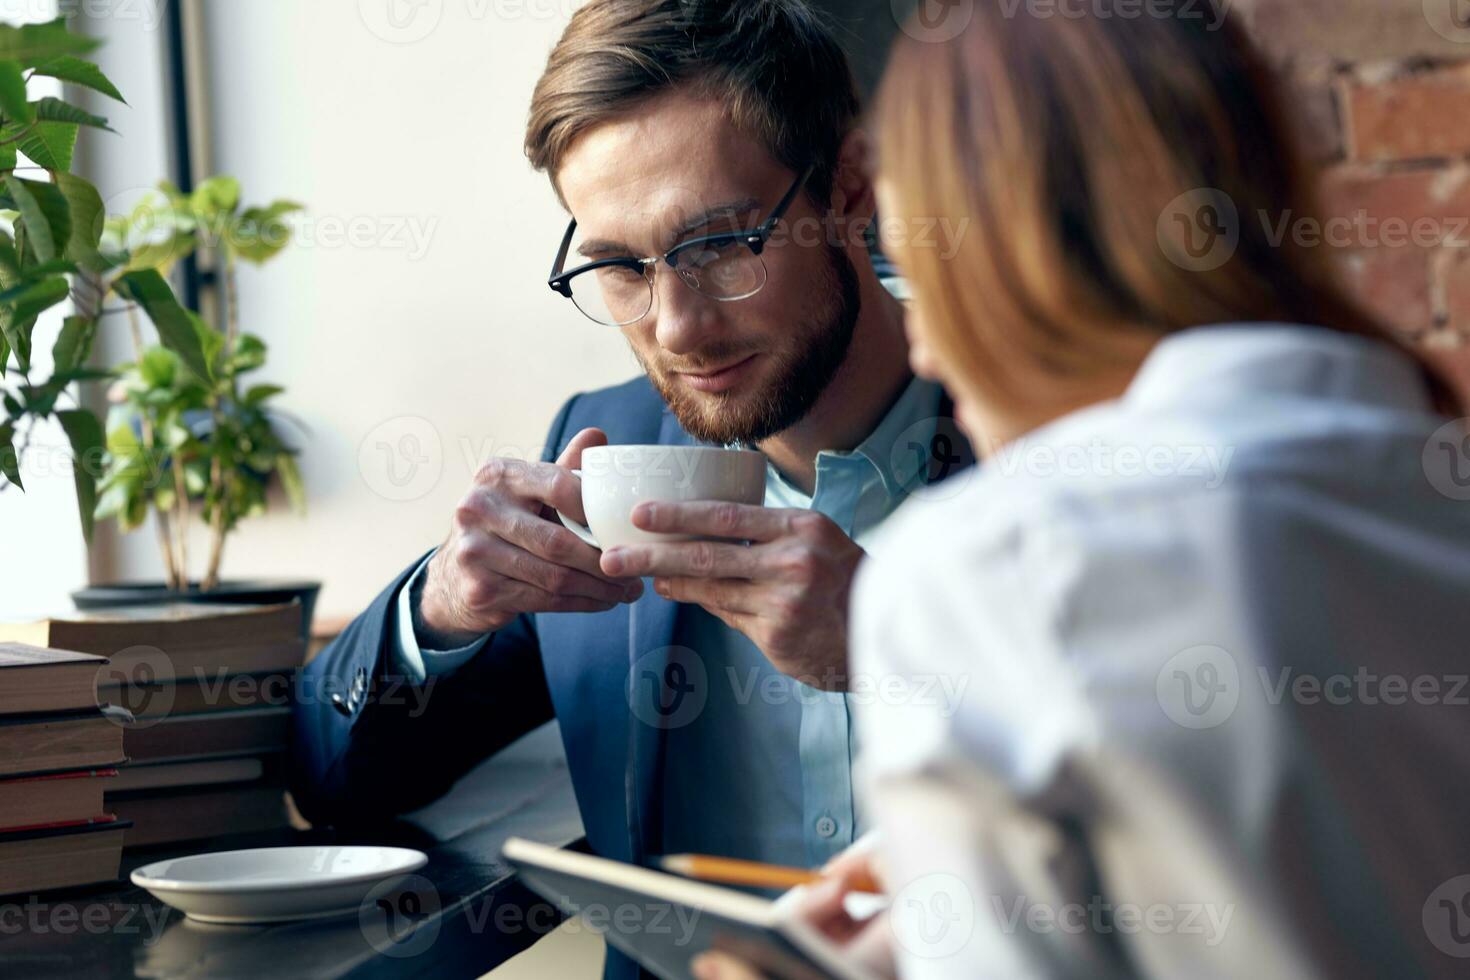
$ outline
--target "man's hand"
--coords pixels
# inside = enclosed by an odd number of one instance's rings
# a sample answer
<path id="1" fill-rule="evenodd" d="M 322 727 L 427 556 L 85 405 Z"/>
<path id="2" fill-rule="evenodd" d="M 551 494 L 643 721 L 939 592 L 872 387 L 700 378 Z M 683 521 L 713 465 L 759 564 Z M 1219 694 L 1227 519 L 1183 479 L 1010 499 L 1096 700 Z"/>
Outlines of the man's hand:
<path id="1" fill-rule="evenodd" d="M 600 612 L 637 598 L 644 591 L 639 580 L 608 577 L 599 570 L 599 552 L 561 525 L 555 511 L 584 522 L 579 478 L 573 473 L 585 448 L 607 444 L 606 435 L 593 427 L 578 432 L 554 464 L 504 459 L 491 460 L 478 470 L 472 486 L 456 507 L 449 537 L 429 563 L 422 599 L 415 614 L 415 629 L 442 649 L 462 645 L 487 632 L 502 628 L 522 612 Z"/>
<path id="2" fill-rule="evenodd" d="M 779 670 L 814 687 L 832 691 L 847 689 L 847 604 L 854 572 L 864 553 L 834 522 L 820 513 L 799 509 L 774 509 L 723 502 L 643 502 L 632 511 L 634 526 L 650 531 L 691 534 L 721 539 L 615 547 L 602 554 L 601 569 L 607 575 L 655 576 L 654 588 L 667 599 L 698 604 L 751 639 Z"/>

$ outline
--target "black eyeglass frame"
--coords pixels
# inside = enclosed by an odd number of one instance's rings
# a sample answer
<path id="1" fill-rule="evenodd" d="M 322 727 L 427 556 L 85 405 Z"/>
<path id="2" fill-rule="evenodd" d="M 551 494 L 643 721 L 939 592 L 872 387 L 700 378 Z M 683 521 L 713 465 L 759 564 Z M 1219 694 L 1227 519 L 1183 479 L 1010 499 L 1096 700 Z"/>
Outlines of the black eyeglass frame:
<path id="1" fill-rule="evenodd" d="M 677 255 L 698 247 L 722 247 L 735 242 L 745 244 L 756 257 L 761 254 L 779 222 L 815 170 L 813 163 L 800 173 L 763 223 L 753 230 L 723 232 L 680 242 L 663 255 L 640 259 L 629 256 L 618 256 L 590 261 L 570 270 L 563 269 L 577 225 L 575 217 L 570 220 L 559 249 L 547 285 L 569 300 L 573 299 L 570 281 L 575 276 L 602 268 L 613 267 L 628 268 L 646 277 L 648 267 L 661 259 L 677 272 Z M 726 302 L 736 300 L 710 296 L 717 301 Z"/>

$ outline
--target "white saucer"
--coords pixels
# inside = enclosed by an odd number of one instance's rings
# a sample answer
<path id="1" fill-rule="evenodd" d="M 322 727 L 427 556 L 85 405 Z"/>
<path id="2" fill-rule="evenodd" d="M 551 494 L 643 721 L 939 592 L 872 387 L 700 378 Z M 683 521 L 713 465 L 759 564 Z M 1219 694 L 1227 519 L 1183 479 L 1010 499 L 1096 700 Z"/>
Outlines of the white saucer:
<path id="1" fill-rule="evenodd" d="M 274 922 L 325 917 L 356 912 L 370 893 L 387 894 L 401 878 L 427 864 L 427 856 L 420 851 L 404 848 L 365 846 L 298 846 L 215 852 L 155 862 L 132 871 L 131 881 L 192 919 L 203 922 L 232 924 Z"/>

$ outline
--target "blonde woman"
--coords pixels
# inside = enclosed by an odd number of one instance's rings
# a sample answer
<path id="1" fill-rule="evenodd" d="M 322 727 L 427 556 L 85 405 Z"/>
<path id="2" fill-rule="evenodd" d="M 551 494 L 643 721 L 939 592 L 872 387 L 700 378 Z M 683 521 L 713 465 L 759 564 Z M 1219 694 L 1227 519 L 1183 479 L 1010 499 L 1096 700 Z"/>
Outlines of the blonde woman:
<path id="1" fill-rule="evenodd" d="M 893 906 L 862 938 L 881 966 L 905 977 L 1316 977 L 1463 976 L 1470 949 L 1470 687 L 1470 457 L 1453 402 L 1431 369 L 1345 298 L 1326 273 L 1332 255 L 1298 245 L 1292 223 L 1310 220 L 1309 179 L 1291 159 L 1272 84 L 1233 19 L 1203 5 L 1134 5 L 1135 17 L 1087 4 L 1042 17 L 1025 5 L 977 1 L 969 28 L 943 43 L 899 42 L 877 106 L 884 229 L 942 216 L 969 229 L 952 257 L 898 234 L 888 238 L 917 304 L 907 322 L 914 371 L 945 383 L 985 464 L 903 507 L 860 569 L 853 599 L 853 672 L 889 694 L 859 715 L 862 772 Z M 741 969 L 712 957 L 698 962 L 702 978 Z"/>

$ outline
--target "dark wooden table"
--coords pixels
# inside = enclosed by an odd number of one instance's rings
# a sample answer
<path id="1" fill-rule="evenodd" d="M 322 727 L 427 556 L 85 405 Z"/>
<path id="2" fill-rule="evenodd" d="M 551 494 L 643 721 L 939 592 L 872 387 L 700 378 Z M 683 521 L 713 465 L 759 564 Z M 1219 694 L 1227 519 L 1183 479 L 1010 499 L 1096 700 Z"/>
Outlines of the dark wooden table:
<path id="1" fill-rule="evenodd" d="M 125 854 L 120 884 L 0 899 L 0 978 L 240 978 L 282 980 L 289 978 L 476 977 L 528 947 L 562 920 L 558 912 L 518 883 L 498 856 L 505 838 L 520 836 L 565 847 L 583 835 L 556 727 L 549 724 L 466 776 L 445 799 L 392 824 L 348 836 L 317 831 L 226 837 Z M 392 893 L 370 895 L 358 914 L 327 920 L 257 926 L 211 926 L 192 922 L 126 881 L 132 868 L 172 856 L 245 847 L 323 843 L 367 843 L 417 847 L 429 856 L 429 864 Z"/>

